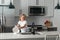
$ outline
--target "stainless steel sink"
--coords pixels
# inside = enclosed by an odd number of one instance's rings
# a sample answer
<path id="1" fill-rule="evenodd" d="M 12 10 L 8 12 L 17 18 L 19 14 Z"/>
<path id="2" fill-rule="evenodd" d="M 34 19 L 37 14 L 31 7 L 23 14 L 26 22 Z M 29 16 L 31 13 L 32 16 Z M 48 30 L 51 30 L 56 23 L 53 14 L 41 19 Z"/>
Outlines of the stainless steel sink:
<path id="1" fill-rule="evenodd" d="M 20 33 L 23 35 L 31 35 L 33 33 L 29 32 L 25 32 L 27 33 Z M 35 33 L 34 35 L 41 35 L 39 33 Z"/>

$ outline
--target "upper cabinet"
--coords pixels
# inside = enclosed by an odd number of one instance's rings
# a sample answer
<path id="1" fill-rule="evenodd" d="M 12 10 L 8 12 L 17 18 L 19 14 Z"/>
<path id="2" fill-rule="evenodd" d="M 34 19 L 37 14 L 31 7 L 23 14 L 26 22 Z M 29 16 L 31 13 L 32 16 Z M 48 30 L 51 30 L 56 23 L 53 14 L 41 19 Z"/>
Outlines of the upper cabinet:
<path id="1" fill-rule="evenodd" d="M 44 4 L 44 0 L 37 0 L 39 1 L 35 0 L 37 1 L 36 4 L 37 5 L 38 4 L 40 6 L 46 6 Z"/>
<path id="2" fill-rule="evenodd" d="M 31 6 L 31 5 L 34 6 L 32 5 L 36 6 L 34 5 L 44 6 L 44 0 L 28 0 L 28 5 Z"/>
<path id="3" fill-rule="evenodd" d="M 53 16 L 54 12 L 54 0 L 45 0 L 44 3 L 44 4 L 46 8 L 46 16 Z"/>
<path id="4" fill-rule="evenodd" d="M 28 8 L 30 6 L 36 6 L 36 5 L 40 6 L 44 6 L 44 0 L 20 0 L 20 8 L 22 11 L 22 13 L 26 14 L 28 16 L 29 11 Z"/>
<path id="5" fill-rule="evenodd" d="M 17 2 L 18 3 L 14 3 L 16 7 L 17 10 L 16 11 L 17 14 L 15 15 L 19 15 L 19 10 L 22 10 L 20 12 L 24 13 L 28 16 L 29 11 L 28 13 L 29 10 L 28 9 L 29 6 L 45 6 L 46 10 L 44 11 L 46 11 L 46 15 L 44 16 L 53 16 L 54 12 L 54 0 L 19 0 L 21 1 L 17 0 L 19 1 L 15 0 L 13 0 Z"/>
<path id="6" fill-rule="evenodd" d="M 0 5 L 9 5 L 10 4 L 10 0 L 0 0 Z M 12 2 L 12 3 L 14 3 Z M 13 0 L 12 0 L 13 1 Z"/>
<path id="7" fill-rule="evenodd" d="M 33 5 L 31 6 L 36 5 L 36 0 L 28 0 L 28 5 L 30 6 Z"/>
<path id="8" fill-rule="evenodd" d="M 20 0 L 13 0 L 13 3 L 15 7 L 15 16 L 19 16 L 19 11 L 21 7 L 19 6 L 21 6 L 20 3 L 21 5 Z"/>
<path id="9" fill-rule="evenodd" d="M 26 14 L 28 17 L 28 0 L 20 0 L 20 11 L 21 9 L 20 13 L 22 10 L 22 13 Z"/>

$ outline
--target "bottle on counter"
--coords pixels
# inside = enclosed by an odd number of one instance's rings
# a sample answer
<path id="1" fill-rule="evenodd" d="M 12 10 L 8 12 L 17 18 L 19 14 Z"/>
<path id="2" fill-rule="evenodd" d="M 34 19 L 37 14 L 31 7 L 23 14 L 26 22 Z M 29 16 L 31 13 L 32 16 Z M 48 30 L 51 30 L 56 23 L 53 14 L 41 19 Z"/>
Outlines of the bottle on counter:
<path id="1" fill-rule="evenodd" d="M 34 27 L 35 23 L 34 22 L 32 23 L 31 32 L 33 34 L 35 34 L 35 30 Z"/>

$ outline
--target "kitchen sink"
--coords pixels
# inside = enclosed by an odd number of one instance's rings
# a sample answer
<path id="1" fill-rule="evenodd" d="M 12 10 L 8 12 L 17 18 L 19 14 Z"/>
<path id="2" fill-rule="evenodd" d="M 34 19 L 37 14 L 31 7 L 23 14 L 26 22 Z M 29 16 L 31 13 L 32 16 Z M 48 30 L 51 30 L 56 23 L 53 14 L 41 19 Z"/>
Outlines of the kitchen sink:
<path id="1" fill-rule="evenodd" d="M 32 35 L 32 33 L 31 32 L 28 32 L 24 33 L 20 33 L 23 35 Z M 34 35 L 41 35 L 39 33 L 35 33 Z"/>

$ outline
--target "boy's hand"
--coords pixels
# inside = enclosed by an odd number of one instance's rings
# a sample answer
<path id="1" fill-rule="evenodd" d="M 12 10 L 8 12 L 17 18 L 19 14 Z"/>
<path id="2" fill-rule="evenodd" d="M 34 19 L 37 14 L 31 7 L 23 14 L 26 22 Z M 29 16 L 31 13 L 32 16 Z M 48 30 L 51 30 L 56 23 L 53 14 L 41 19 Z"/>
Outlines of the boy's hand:
<path id="1" fill-rule="evenodd" d="M 21 27 L 19 26 L 17 26 L 20 31 Z"/>
<path id="2" fill-rule="evenodd" d="M 19 27 L 21 26 L 17 24 L 16 27 L 17 25 L 18 29 L 22 29 Z"/>

